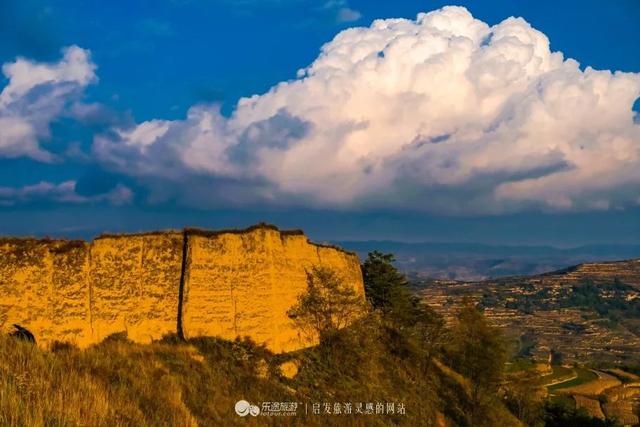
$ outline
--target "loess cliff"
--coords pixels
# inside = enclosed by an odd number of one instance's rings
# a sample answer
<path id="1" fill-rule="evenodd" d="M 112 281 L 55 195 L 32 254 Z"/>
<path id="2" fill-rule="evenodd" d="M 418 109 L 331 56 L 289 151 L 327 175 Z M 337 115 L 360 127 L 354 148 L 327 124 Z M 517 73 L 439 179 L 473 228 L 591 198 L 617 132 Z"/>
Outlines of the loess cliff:
<path id="1" fill-rule="evenodd" d="M 134 342 L 147 343 L 170 333 L 187 337 L 214 336 L 230 339 L 248 337 L 276 352 L 291 351 L 313 344 L 313 339 L 301 336 L 286 313 L 306 289 L 306 273 L 312 266 L 324 266 L 335 270 L 345 282 L 365 298 L 358 256 L 334 247 L 312 244 L 301 231 L 281 231 L 270 225 L 259 225 L 245 230 L 211 231 L 188 229 L 181 232 L 161 232 L 141 234 L 100 236 L 92 242 L 37 239 L 0 239 L 0 328 L 8 333 L 17 324 L 32 331 L 39 345 L 46 347 L 55 342 L 68 342 L 84 347 L 96 343 L 113 334 L 125 332 Z"/>

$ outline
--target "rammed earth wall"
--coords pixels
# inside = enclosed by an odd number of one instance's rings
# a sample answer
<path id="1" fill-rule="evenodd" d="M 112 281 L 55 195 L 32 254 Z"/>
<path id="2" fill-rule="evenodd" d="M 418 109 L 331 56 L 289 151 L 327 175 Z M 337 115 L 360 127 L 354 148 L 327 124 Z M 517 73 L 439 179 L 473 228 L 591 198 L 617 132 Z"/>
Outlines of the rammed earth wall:
<path id="1" fill-rule="evenodd" d="M 56 341 L 70 342 L 82 347 L 97 343 L 112 334 L 124 332 L 135 342 L 146 343 L 168 334 L 178 334 L 186 337 L 217 336 L 229 339 L 246 336 L 276 352 L 296 350 L 313 343 L 300 335 L 286 313 L 306 289 L 306 271 L 313 266 L 325 266 L 333 269 L 364 298 L 363 283 L 357 255 L 335 248 L 311 243 L 300 231 L 286 232 L 269 225 L 259 225 L 246 230 L 213 232 L 197 230 L 126 235 L 101 236 L 92 242 L 25 239 L 0 239 L 0 329 L 9 333 L 16 323 L 30 330 L 40 346 L 47 347 Z"/>

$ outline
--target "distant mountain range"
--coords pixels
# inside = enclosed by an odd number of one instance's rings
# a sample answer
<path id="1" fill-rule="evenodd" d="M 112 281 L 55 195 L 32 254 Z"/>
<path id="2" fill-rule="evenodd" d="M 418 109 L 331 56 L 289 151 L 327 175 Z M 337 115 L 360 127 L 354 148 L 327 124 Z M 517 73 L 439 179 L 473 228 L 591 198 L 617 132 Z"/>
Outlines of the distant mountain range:
<path id="1" fill-rule="evenodd" d="M 411 243 L 392 241 L 339 241 L 334 243 L 349 250 L 357 252 L 362 260 L 372 251 L 376 250 L 387 253 L 393 253 L 396 257 L 398 267 L 408 275 L 420 278 L 427 278 L 461 280 L 479 280 L 518 275 L 533 275 L 552 271 L 587 262 L 622 260 L 640 257 L 640 245 L 618 245 L 612 244 L 588 245 L 571 248 L 558 248 L 550 246 L 511 246 L 470 243 L 441 243 L 435 242 Z"/>

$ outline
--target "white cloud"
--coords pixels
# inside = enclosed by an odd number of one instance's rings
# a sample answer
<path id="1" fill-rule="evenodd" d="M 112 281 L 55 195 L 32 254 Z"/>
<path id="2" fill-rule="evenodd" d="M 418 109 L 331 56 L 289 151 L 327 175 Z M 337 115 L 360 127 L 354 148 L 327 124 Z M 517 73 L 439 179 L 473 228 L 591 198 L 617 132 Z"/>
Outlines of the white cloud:
<path id="1" fill-rule="evenodd" d="M 133 194 L 131 190 L 123 185 L 119 184 L 107 193 L 89 196 L 80 195 L 76 190 L 76 181 L 67 181 L 57 184 L 43 181 L 36 184 L 22 187 L 0 187 L 0 206 L 10 206 L 28 203 L 39 202 L 74 204 L 103 203 L 118 205 L 128 204 L 133 199 Z"/>
<path id="2" fill-rule="evenodd" d="M 362 16 L 361 12 L 350 7 L 347 0 L 329 0 L 324 3 L 323 9 L 329 10 L 333 11 L 336 15 L 336 23 L 345 23 L 354 22 L 360 20 Z"/>
<path id="3" fill-rule="evenodd" d="M 490 213 L 536 208 L 563 210 L 618 208 L 637 203 L 640 184 L 640 125 L 634 122 L 632 105 L 640 95 L 640 74 L 581 69 L 576 61 L 550 51 L 548 38 L 521 18 L 510 18 L 492 27 L 472 17 L 465 8 L 449 7 L 410 19 L 376 20 L 370 27 L 346 29 L 323 47 L 320 56 L 294 80 L 279 83 L 267 93 L 240 100 L 232 116 L 225 119 L 215 106 L 193 106 L 185 120 L 144 122 L 131 129 L 121 129 L 94 139 L 94 153 L 113 169 L 156 184 L 153 191 L 170 191 L 157 183 L 163 180 L 186 184 L 197 179 L 198 186 L 185 185 L 195 203 L 206 204 L 229 196 L 219 188 L 220 182 L 235 182 L 235 189 L 273 203 L 299 203 L 338 208 L 384 207 L 465 213 Z"/>
<path id="4" fill-rule="evenodd" d="M 354 22 L 359 20 L 363 16 L 360 12 L 354 9 L 347 7 L 343 7 L 338 10 L 337 15 L 337 21 L 341 23 L 348 22 Z"/>
<path id="5" fill-rule="evenodd" d="M 40 63 L 21 58 L 2 66 L 2 72 L 9 81 L 0 93 L 0 157 L 19 157 L 26 156 L 40 161 L 49 162 L 54 160 L 54 156 L 41 147 L 41 142 L 49 138 L 49 124 L 62 115 L 68 104 L 79 96 L 83 88 L 96 80 L 94 72 L 95 66 L 90 59 L 89 52 L 76 46 L 63 49 L 63 58 L 57 63 Z"/>

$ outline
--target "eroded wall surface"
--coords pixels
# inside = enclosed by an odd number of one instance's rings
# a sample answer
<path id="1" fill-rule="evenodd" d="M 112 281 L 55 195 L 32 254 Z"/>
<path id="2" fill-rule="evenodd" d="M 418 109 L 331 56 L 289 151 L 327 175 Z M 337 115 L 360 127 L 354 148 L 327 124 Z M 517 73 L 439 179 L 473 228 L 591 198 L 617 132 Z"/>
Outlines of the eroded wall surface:
<path id="1" fill-rule="evenodd" d="M 28 328 L 45 347 L 55 341 L 66 341 L 82 345 L 91 340 L 89 305 L 88 269 L 89 263 L 88 245 L 84 242 L 51 241 L 28 239 L 0 239 L 0 329 L 5 333 L 13 330 L 13 324 L 18 324 Z"/>
<path id="2" fill-rule="evenodd" d="M 336 248 L 313 244 L 300 232 L 282 232 L 271 226 L 259 226 L 241 231 L 212 232 L 193 230 L 186 232 L 167 232 L 132 235 L 102 236 L 91 242 L 24 239 L 0 239 L 0 330 L 10 332 L 14 323 L 29 329 L 40 345 L 47 347 L 56 341 L 70 342 L 83 347 L 99 342 L 109 335 L 125 332 L 132 341 L 144 343 L 176 333 L 189 337 L 202 336 L 217 336 L 228 339 L 248 337 L 276 352 L 295 350 L 314 343 L 300 334 L 286 314 L 307 287 L 306 272 L 313 266 L 331 267 L 360 294 L 364 293 L 359 261 L 356 255 Z"/>
<path id="3" fill-rule="evenodd" d="M 303 234 L 282 232 L 269 228 L 257 228 L 245 233 L 204 233 L 192 234 L 189 238 L 186 275 L 185 298 L 183 305 L 183 331 L 186 336 L 218 336 L 229 339 L 246 336 L 276 352 L 295 350 L 314 343 L 296 329 L 287 313 L 307 287 L 307 271 L 314 266 L 324 266 L 334 269 L 347 284 L 364 296 L 364 292 L 358 256 L 335 248 L 325 247 L 310 243 Z"/>
<path id="4" fill-rule="evenodd" d="M 96 239 L 91 246 L 91 262 L 90 277 L 92 294 L 91 299 L 91 317 L 92 341 L 97 342 L 114 333 L 126 332 L 129 338 L 135 342 L 148 343 L 165 335 L 176 333 L 179 289 L 182 259 L 183 234 L 175 232 L 125 236 L 106 236 Z"/>

